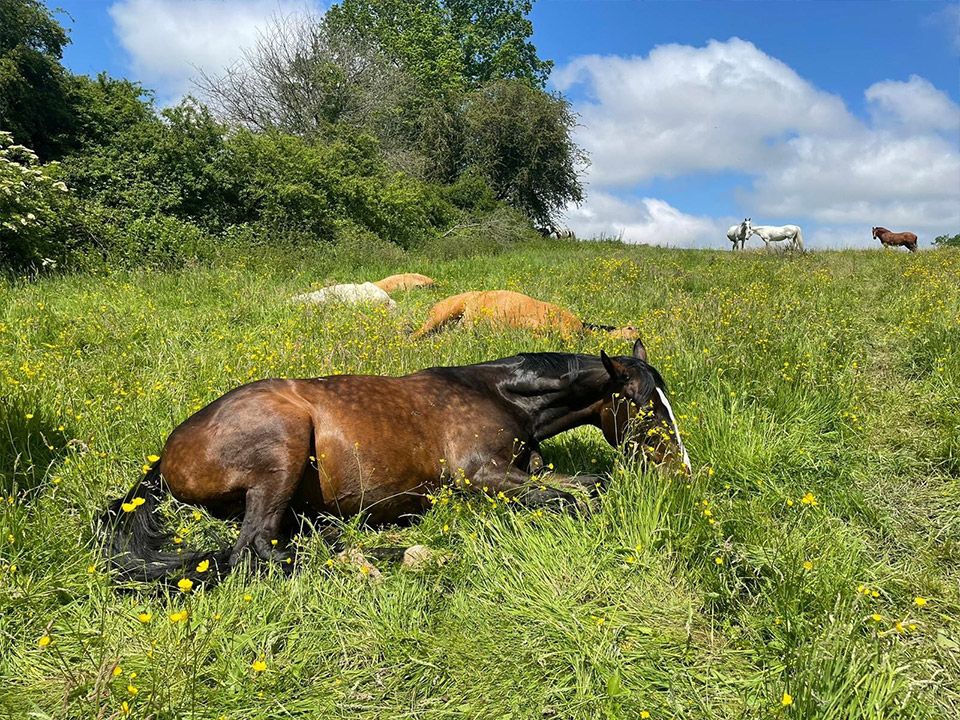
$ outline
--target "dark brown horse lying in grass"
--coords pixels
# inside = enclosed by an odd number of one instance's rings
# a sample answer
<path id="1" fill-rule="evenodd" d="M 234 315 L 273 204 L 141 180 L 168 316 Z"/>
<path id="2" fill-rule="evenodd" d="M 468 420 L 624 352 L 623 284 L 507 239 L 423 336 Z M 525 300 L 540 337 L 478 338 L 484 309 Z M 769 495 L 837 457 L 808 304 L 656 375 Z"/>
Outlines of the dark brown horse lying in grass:
<path id="1" fill-rule="evenodd" d="M 901 246 L 905 247 L 911 252 L 917 252 L 917 235 L 911 232 L 907 232 L 895 233 L 883 227 L 872 227 L 872 238 L 879 239 L 884 247 L 896 247 Z"/>
<path id="2" fill-rule="evenodd" d="M 291 562 L 280 528 L 291 512 L 346 517 L 362 514 L 373 523 L 393 522 L 405 514 L 423 512 L 430 507 L 428 496 L 445 484 L 458 484 L 466 490 L 505 495 L 528 506 L 575 501 L 569 490 L 595 486 L 597 477 L 550 475 L 551 488 L 530 477 L 541 465 L 539 443 L 568 429 L 589 424 L 600 427 L 609 443 L 619 446 L 628 436 L 628 423 L 647 456 L 655 462 L 681 462 L 689 474 L 690 468 L 660 374 L 646 362 L 646 353 L 639 339 L 630 358 L 548 353 L 519 355 L 470 366 L 432 368 L 401 377 L 343 375 L 301 380 L 263 380 L 234 389 L 191 416 L 171 433 L 159 459 L 122 500 L 114 501 L 101 519 L 101 528 L 111 560 L 125 578 L 148 580 L 174 576 L 210 581 L 229 571 L 249 549 L 262 559 Z M 245 515 L 236 546 L 211 553 L 177 553 L 161 550 L 167 539 L 156 516 L 157 504 L 167 493 L 223 518 Z"/>

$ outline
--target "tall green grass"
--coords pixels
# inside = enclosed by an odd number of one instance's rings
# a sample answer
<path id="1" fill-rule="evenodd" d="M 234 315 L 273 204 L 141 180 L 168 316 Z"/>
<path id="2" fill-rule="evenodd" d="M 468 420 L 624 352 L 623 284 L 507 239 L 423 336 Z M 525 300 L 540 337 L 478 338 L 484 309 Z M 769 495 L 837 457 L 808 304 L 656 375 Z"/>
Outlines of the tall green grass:
<path id="1" fill-rule="evenodd" d="M 667 250 L 600 243 L 531 246 L 495 257 L 354 259 L 270 254 L 172 273 L 131 272 L 4 281 L 0 290 L 0 717 L 639 718 L 946 718 L 960 716 L 960 252 L 829 252 L 793 256 Z M 690 480 L 643 470 L 605 444 L 597 430 L 580 429 L 550 441 L 543 455 L 561 471 L 609 474 L 612 481 L 592 514 L 563 517 L 446 492 L 421 522 L 378 532 L 349 521 L 343 536 L 358 546 L 426 543 L 438 559 L 417 571 L 382 563 L 380 582 L 337 560 L 317 534 L 298 538 L 300 571 L 290 580 L 272 568 L 189 594 L 113 585 L 92 541 L 94 521 L 108 500 L 124 493 L 176 423 L 232 387 L 256 378 L 350 372 L 400 374 L 432 365 L 470 363 L 523 351 L 628 352 L 630 347 L 601 335 L 574 338 L 481 328 L 454 329 L 413 344 L 406 337 L 438 299 L 467 289 L 516 289 L 564 306 L 591 323 L 640 326 L 652 361 L 665 376 L 696 471 Z M 398 295 L 399 311 L 348 308 L 304 309 L 287 303 L 289 296 L 325 282 L 373 280 L 395 271 L 420 271 L 438 279 L 438 287 Z M 163 510 L 186 547 L 208 544 L 232 529 L 171 501 Z"/>

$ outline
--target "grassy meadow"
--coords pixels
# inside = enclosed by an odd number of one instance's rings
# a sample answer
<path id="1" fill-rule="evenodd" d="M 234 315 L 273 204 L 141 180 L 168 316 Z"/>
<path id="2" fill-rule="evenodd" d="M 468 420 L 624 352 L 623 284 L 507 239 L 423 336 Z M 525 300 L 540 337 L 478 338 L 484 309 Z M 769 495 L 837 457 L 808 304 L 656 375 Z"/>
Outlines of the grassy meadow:
<path id="1" fill-rule="evenodd" d="M 494 257 L 434 259 L 381 253 L 370 257 L 280 251 L 172 272 L 141 271 L 0 280 L 0 718 L 679 718 L 956 718 L 960 708 L 960 252 L 820 252 L 797 255 L 672 250 L 604 243 L 524 246 Z M 378 531 L 348 522 L 343 535 L 352 546 L 424 544 L 438 551 L 437 560 L 416 571 L 381 562 L 381 581 L 337 560 L 317 534 L 299 538 L 299 572 L 290 580 L 274 569 L 189 593 L 114 585 L 92 538 L 95 519 L 110 499 L 124 494 L 176 424 L 227 390 L 256 378 L 351 373 L 402 374 L 432 365 L 472 363 L 524 351 L 629 352 L 629 345 L 596 334 L 565 340 L 558 335 L 459 327 L 415 343 L 407 339 L 434 301 L 470 289 L 512 289 L 557 303 L 593 324 L 636 324 L 668 384 L 695 470 L 690 480 L 641 470 L 605 444 L 598 430 L 586 427 L 549 441 L 543 457 L 563 472 L 609 473 L 613 480 L 589 518 L 534 512 L 446 492 L 420 523 Z M 438 287 L 395 294 L 399 309 L 304 309 L 287 303 L 291 295 L 335 281 L 375 280 L 397 271 L 423 272 L 438 280 Z M 231 528 L 172 501 L 163 507 L 184 546 L 208 546 Z"/>

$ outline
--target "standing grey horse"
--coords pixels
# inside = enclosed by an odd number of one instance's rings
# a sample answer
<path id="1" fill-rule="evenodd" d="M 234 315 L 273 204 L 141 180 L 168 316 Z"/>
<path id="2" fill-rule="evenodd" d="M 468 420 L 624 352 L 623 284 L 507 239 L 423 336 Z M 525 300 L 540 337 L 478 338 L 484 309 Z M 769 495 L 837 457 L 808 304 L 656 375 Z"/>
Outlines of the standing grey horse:
<path id="1" fill-rule="evenodd" d="M 738 249 L 738 242 L 740 249 L 744 249 L 744 242 L 751 233 L 751 218 L 745 218 L 743 222 L 735 226 L 731 226 L 727 233 L 727 237 L 733 244 L 733 250 Z"/>
<path id="2" fill-rule="evenodd" d="M 803 251 L 801 227 L 794 225 L 786 225 L 784 226 L 757 226 L 750 228 L 749 233 L 756 234 L 765 242 L 767 251 L 769 251 L 771 242 L 776 242 L 786 240 L 790 242 L 793 249 Z"/>

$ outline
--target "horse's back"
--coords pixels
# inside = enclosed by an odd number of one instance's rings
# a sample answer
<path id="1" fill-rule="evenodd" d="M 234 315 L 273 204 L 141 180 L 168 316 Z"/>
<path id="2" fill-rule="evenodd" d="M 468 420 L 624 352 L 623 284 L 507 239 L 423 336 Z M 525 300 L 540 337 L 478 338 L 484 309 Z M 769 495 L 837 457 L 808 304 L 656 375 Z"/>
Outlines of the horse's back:
<path id="1" fill-rule="evenodd" d="M 372 284 L 388 293 L 400 290 L 407 290 L 419 287 L 429 287 L 434 285 L 435 281 L 427 276 L 415 273 L 406 273 L 389 276 Z"/>
<path id="2" fill-rule="evenodd" d="M 582 322 L 568 311 L 554 304 L 537 300 L 529 296 L 512 291 L 496 290 L 481 293 L 474 299 L 472 305 L 468 309 L 472 319 L 477 316 L 488 315 L 493 322 L 515 327 L 540 327 L 558 325 L 565 331 L 572 331 L 582 329 Z"/>

